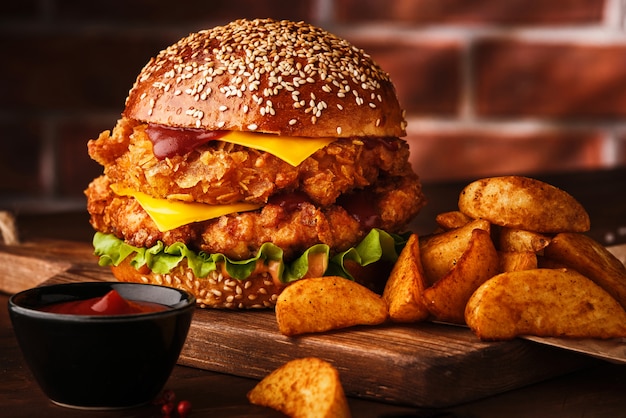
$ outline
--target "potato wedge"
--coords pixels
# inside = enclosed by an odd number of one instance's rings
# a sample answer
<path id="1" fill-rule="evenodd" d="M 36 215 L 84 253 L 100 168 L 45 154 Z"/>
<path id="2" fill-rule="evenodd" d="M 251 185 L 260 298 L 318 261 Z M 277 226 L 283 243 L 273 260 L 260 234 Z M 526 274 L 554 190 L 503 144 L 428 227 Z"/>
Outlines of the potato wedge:
<path id="1" fill-rule="evenodd" d="M 386 283 L 382 296 L 388 306 L 389 318 L 395 322 L 415 322 L 426 319 L 430 314 L 424 303 L 422 297 L 426 283 L 420 256 L 418 235 L 412 234 L 409 238 L 405 246 L 399 256 Z"/>
<path id="2" fill-rule="evenodd" d="M 276 303 L 275 312 L 279 330 L 283 334 L 289 336 L 306 333 L 321 332 L 358 325 L 376 325 L 384 322 L 388 316 L 387 306 L 382 297 L 365 287 L 353 281 L 340 277 L 327 276 L 323 277 L 303 279 L 292 283 L 283 290 Z"/>
<path id="3" fill-rule="evenodd" d="M 586 235 L 575 233 L 562 233 L 555 236 L 550 244 L 544 251 L 544 257 L 559 262 L 577 271 L 592 280 L 615 298 L 626 310 L 626 267 L 610 252 L 601 244 Z"/>
<path id="4" fill-rule="evenodd" d="M 247 395 L 249 401 L 253 404 L 269 407 L 279 411 L 293 418 L 350 418 L 351 414 L 338 372 L 330 363 L 314 357 L 306 357 L 289 361 L 262 379 Z"/>
<path id="5" fill-rule="evenodd" d="M 436 223 L 443 231 L 447 231 L 453 229 L 459 228 L 472 221 L 472 218 L 459 211 L 450 211 L 437 214 L 435 219 Z"/>
<path id="6" fill-rule="evenodd" d="M 420 240 L 420 254 L 424 271 L 428 286 L 431 286 L 449 272 L 466 250 L 472 237 L 472 232 L 475 228 L 490 232 L 491 226 L 487 220 L 477 219 L 459 228 L 434 235 L 432 235 Z"/>
<path id="7" fill-rule="evenodd" d="M 502 227 L 499 232 L 498 245 L 498 250 L 506 252 L 541 252 L 550 242 L 550 237 L 546 235 L 535 232 L 512 228 Z"/>
<path id="8" fill-rule="evenodd" d="M 458 205 L 460 211 L 473 218 L 483 218 L 496 225 L 544 233 L 573 232 L 583 232 L 589 230 L 590 222 L 588 214 L 579 202 L 566 192 L 546 183 L 531 178 L 516 176 L 504 176 L 478 180 L 466 186 L 460 194 Z"/>
<path id="9" fill-rule="evenodd" d="M 423 299 L 428 309 L 435 319 L 448 322 L 463 324 L 466 303 L 475 290 L 483 283 L 498 273 L 499 263 L 498 256 L 488 231 L 480 229 L 474 229 L 467 249 L 458 260 L 455 266 L 442 278 L 423 292 Z"/>
<path id="10" fill-rule="evenodd" d="M 536 253 L 531 251 L 498 251 L 499 263 L 499 272 L 505 272 L 525 270 L 534 269 L 538 268 L 538 259 Z"/>
<path id="11" fill-rule="evenodd" d="M 465 313 L 466 323 L 481 340 L 508 340 L 520 335 L 587 338 L 601 338 L 626 337 L 626 312 L 616 300 L 598 285 L 574 270 L 536 269 L 504 273 L 497 275 L 480 286 L 468 301 Z"/>

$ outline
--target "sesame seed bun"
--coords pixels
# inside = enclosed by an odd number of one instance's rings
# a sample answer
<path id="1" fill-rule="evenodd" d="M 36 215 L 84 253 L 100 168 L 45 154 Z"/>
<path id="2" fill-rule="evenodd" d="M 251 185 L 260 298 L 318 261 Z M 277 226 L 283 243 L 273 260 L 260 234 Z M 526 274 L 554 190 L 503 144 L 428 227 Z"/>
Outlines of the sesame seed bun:
<path id="1" fill-rule="evenodd" d="M 194 33 L 161 52 L 143 68 L 128 96 L 123 116 L 140 121 L 176 127 L 219 130 L 252 131 L 302 137 L 400 137 L 405 135 L 406 123 L 389 76 L 366 53 L 340 38 L 320 28 L 302 22 L 259 20 L 238 20 L 226 25 Z"/>
<path id="2" fill-rule="evenodd" d="M 207 278 L 197 279 L 192 270 L 183 263 L 173 270 L 165 274 L 154 273 L 147 268 L 137 269 L 130 265 L 130 261 L 126 260 L 119 265 L 111 268 L 114 275 L 119 281 L 160 285 L 174 287 L 188 291 L 194 294 L 197 304 L 203 308 L 232 309 L 246 309 L 269 308 L 274 306 L 279 295 L 285 285 L 274 282 L 270 274 L 266 272 L 261 272 L 245 280 L 238 280 L 230 278 L 222 272 L 212 271 Z"/>

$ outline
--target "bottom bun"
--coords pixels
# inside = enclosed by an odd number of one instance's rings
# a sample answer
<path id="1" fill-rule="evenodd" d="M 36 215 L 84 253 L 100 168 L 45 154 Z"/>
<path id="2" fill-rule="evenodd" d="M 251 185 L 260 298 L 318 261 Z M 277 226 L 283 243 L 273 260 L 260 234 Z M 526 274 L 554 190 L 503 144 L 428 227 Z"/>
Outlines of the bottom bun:
<path id="1" fill-rule="evenodd" d="M 197 278 L 189 267 L 184 263 L 179 264 L 175 269 L 165 275 L 152 272 L 146 267 L 137 269 L 132 266 L 129 261 L 124 260 L 120 265 L 111 267 L 114 276 L 121 282 L 132 282 L 161 285 L 178 288 L 190 292 L 195 296 L 197 304 L 203 308 L 241 309 L 264 308 L 270 308 L 275 306 L 279 294 L 286 285 L 274 283 L 269 272 L 260 272 L 245 280 L 237 280 L 219 271 L 212 271 L 206 278 Z"/>

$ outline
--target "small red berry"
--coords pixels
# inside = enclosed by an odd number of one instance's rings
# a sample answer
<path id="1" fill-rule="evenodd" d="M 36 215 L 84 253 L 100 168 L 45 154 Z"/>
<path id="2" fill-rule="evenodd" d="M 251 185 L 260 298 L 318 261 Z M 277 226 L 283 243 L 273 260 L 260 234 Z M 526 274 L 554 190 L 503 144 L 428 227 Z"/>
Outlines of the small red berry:
<path id="1" fill-rule="evenodd" d="M 188 417 L 191 412 L 192 406 L 190 401 L 186 400 L 182 400 L 178 403 L 177 407 L 177 411 L 179 415 L 180 418 L 184 418 Z"/>
<path id="2" fill-rule="evenodd" d="M 166 403 L 162 405 L 161 410 L 162 415 L 166 416 L 170 416 L 174 410 L 174 403 Z"/>

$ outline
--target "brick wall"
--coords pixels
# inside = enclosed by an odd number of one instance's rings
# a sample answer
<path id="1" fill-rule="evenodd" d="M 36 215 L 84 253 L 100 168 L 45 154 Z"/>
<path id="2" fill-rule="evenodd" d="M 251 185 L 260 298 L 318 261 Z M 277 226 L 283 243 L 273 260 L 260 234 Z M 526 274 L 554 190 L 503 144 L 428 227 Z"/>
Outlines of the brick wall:
<path id="1" fill-rule="evenodd" d="M 0 207 L 16 207 L 23 211 L 83 206 L 82 189 L 102 170 L 86 156 L 86 141 L 105 129 L 113 128 L 136 74 L 152 55 L 190 32 L 242 17 L 270 17 L 310 21 L 342 36 L 368 51 L 391 75 L 409 119 L 409 136 L 414 164 L 425 183 L 507 173 L 528 174 L 626 166 L 626 0 L 384 0 L 226 0 L 222 1 L 182 0 L 175 2 L 159 0 L 23 0 L 5 4 L 0 11 L 0 47 L 3 59 L 0 68 L 0 192 Z"/>

